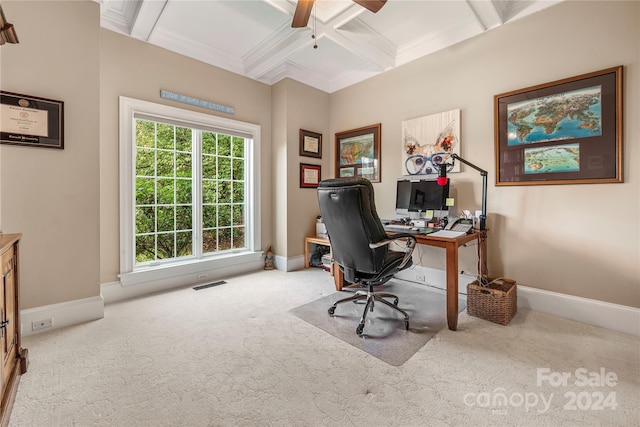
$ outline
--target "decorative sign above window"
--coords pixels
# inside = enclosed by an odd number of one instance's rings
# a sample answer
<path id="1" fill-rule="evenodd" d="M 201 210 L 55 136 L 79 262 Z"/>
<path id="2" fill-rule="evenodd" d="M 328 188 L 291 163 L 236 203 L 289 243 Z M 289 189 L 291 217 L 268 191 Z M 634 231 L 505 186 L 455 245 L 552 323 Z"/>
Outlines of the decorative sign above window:
<path id="1" fill-rule="evenodd" d="M 226 106 L 195 98 L 183 95 L 168 91 L 162 90 L 161 89 L 160 94 L 161 98 L 169 99 L 174 101 L 192 105 L 209 109 L 220 112 L 226 113 L 231 115 L 235 114 L 235 107 Z"/>

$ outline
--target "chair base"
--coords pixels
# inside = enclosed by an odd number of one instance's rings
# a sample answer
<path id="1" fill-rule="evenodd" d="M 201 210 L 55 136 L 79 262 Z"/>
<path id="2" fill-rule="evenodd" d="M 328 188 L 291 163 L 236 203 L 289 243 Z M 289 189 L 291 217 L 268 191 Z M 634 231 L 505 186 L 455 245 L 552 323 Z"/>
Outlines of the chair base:
<path id="1" fill-rule="evenodd" d="M 328 310 L 329 315 L 333 316 L 337 305 L 342 303 L 351 302 L 357 303 L 359 301 L 366 300 L 365 308 L 356 331 L 359 336 L 363 334 L 367 313 L 373 310 L 376 301 L 386 305 L 404 316 L 405 329 L 409 330 L 409 318 L 408 314 L 397 306 L 399 300 L 396 295 L 387 293 L 375 293 L 373 290 L 373 285 L 369 285 L 369 289 L 366 294 L 364 293 L 358 293 L 352 296 L 338 300 Z M 386 298 L 393 298 L 393 304 L 385 299 Z"/>

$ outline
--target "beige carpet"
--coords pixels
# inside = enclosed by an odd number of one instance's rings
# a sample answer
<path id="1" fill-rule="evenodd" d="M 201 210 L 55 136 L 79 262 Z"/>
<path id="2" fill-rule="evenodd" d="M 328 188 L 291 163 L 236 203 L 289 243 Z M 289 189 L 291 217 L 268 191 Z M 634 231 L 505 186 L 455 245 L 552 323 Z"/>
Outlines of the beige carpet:
<path id="1" fill-rule="evenodd" d="M 364 305 L 351 302 L 340 304 L 336 307 L 334 316 L 330 316 L 327 310 L 338 300 L 352 295 L 352 293 L 340 292 L 319 299 L 291 310 L 291 313 L 328 333 L 385 362 L 395 366 L 400 366 L 433 337 L 437 331 L 446 326 L 446 297 L 443 291 L 411 283 L 393 280 L 382 286 L 378 287 L 376 291 L 392 293 L 398 296 L 399 300 L 398 306 L 409 314 L 410 321 L 409 330 L 405 329 L 403 316 L 382 304 L 375 304 L 374 311 L 367 314 L 363 336 L 358 336 L 355 331 L 363 312 Z M 466 306 L 462 298 L 458 305 L 462 312 Z"/>
<path id="2" fill-rule="evenodd" d="M 507 327 L 461 314 L 456 332 L 443 328 L 400 367 L 387 364 L 289 313 L 291 309 L 335 293 L 332 278 L 323 271 L 314 269 L 285 273 L 277 270 L 226 278 L 227 284 L 199 291 L 186 288 L 105 306 L 105 319 L 25 338 L 23 342 L 30 355 L 29 371 L 22 377 L 10 422 L 11 427 L 100 426 L 172 426 L 385 426 L 637 426 L 640 418 L 640 341 L 635 337 L 522 309 Z M 618 376 L 615 386 L 575 386 L 575 371 L 583 368 L 596 373 L 602 368 Z M 615 396 L 616 409 L 572 409 L 571 394 L 581 394 L 582 404 L 598 399 L 598 393 Z M 537 369 L 571 373 L 573 379 L 565 385 L 537 384 Z"/>

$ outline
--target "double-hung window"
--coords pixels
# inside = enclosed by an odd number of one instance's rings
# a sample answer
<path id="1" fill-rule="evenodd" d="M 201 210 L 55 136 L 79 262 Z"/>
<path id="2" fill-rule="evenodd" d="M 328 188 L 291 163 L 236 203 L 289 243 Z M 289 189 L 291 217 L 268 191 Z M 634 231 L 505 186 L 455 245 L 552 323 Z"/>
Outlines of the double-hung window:
<path id="1" fill-rule="evenodd" d="M 143 282 L 156 279 L 159 273 L 165 276 L 182 276 L 259 260 L 259 192 L 257 175 L 259 164 L 259 126 L 158 104 L 121 97 L 120 101 L 121 141 L 120 151 L 121 231 L 121 280 L 123 284 Z"/>

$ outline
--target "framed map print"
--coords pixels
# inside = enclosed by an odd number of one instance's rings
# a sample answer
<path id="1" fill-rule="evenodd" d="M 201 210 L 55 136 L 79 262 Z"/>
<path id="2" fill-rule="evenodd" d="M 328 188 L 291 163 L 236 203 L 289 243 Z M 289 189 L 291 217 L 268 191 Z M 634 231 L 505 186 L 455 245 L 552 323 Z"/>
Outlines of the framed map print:
<path id="1" fill-rule="evenodd" d="M 613 183 L 622 182 L 622 66 L 611 68 L 494 96 L 496 175 L 496 186 L 521 185 L 600 183 Z"/>
<path id="2" fill-rule="evenodd" d="M 336 152 L 335 155 L 335 171 L 336 177 L 360 177 L 365 178 L 373 182 L 380 182 L 380 153 L 381 123 L 356 129 L 337 133 L 335 135 Z"/>

